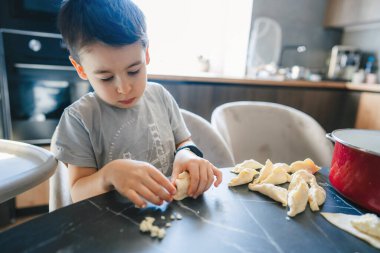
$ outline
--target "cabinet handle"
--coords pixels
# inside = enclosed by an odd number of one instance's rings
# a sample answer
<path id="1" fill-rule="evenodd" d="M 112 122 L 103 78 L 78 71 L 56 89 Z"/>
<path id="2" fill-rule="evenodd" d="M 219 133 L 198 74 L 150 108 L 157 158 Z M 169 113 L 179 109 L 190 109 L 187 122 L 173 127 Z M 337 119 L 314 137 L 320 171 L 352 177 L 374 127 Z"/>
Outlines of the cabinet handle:
<path id="1" fill-rule="evenodd" d="M 23 69 L 27 69 L 46 70 L 52 70 L 69 71 L 75 71 L 75 68 L 71 66 L 55 65 L 51 65 L 35 64 L 17 63 L 14 66 L 17 68 Z"/>

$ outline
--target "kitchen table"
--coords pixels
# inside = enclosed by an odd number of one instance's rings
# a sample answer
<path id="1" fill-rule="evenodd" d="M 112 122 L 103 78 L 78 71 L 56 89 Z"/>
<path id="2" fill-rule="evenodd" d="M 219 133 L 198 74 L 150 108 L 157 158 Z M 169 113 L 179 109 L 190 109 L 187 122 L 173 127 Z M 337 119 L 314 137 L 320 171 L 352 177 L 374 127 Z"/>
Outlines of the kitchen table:
<path id="1" fill-rule="evenodd" d="M 291 252 L 358 252 L 380 252 L 368 244 L 328 223 L 318 212 L 313 212 L 307 207 L 306 211 L 292 218 L 286 216 L 287 209 L 263 195 L 249 191 L 246 185 L 232 188 L 227 187 L 229 180 L 236 175 L 223 168 L 224 182 L 217 188 L 213 188 L 197 199 L 188 199 L 159 206 L 149 206 L 144 209 L 137 209 L 127 200 L 114 191 L 85 200 L 60 209 L 0 233 L 1 252 L 124 252 L 276 252 L 280 253 Z M 334 191 L 327 179 L 327 170 L 324 169 L 316 175 L 318 181 L 326 189 L 327 199 L 321 210 L 325 212 L 338 212 L 350 214 L 360 214 L 365 213 Z M 155 217 L 158 226 L 163 226 L 170 221 L 172 226 L 166 229 L 166 236 L 161 240 L 139 231 L 139 223 L 147 216 Z M 183 216 L 181 220 L 170 220 L 171 214 Z"/>
<path id="2" fill-rule="evenodd" d="M 41 183 L 49 178 L 54 172 L 57 166 L 57 162 L 52 153 L 40 147 L 20 142 L 5 140 L 0 139 L 0 203 L 12 198 L 21 193 Z"/>

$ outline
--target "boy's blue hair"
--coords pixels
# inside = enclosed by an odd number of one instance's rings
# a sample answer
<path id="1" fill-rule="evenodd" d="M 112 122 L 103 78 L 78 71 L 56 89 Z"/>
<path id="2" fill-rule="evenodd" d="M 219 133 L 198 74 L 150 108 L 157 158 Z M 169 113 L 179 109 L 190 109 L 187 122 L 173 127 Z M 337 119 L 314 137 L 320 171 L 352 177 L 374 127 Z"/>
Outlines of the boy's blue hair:
<path id="1" fill-rule="evenodd" d="M 75 60 L 79 61 L 78 51 L 82 48 L 96 42 L 100 42 L 112 46 L 120 46 L 129 45 L 134 43 L 140 41 L 145 48 L 148 43 L 144 13 L 130 0 L 63 0 L 61 8 L 58 17 L 58 27 L 69 50 L 71 55 Z"/>

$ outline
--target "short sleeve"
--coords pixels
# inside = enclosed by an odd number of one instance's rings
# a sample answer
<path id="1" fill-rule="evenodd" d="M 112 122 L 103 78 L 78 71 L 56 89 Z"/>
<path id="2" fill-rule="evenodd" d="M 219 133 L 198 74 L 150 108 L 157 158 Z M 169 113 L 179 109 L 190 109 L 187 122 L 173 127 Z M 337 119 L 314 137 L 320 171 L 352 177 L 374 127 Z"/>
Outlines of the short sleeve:
<path id="1" fill-rule="evenodd" d="M 68 109 L 66 109 L 63 114 L 53 136 L 52 141 L 51 149 L 57 159 L 65 163 L 71 164 L 82 167 L 90 167 L 97 168 L 97 164 L 89 135 L 89 133 L 80 117 L 72 112 Z"/>
<path id="2" fill-rule="evenodd" d="M 175 144 L 178 144 L 191 137 L 191 134 L 186 126 L 178 105 L 177 103 L 171 94 L 164 88 L 163 87 L 163 92 L 164 100 L 166 107 L 168 111 L 170 122 L 172 129 L 175 141 Z"/>

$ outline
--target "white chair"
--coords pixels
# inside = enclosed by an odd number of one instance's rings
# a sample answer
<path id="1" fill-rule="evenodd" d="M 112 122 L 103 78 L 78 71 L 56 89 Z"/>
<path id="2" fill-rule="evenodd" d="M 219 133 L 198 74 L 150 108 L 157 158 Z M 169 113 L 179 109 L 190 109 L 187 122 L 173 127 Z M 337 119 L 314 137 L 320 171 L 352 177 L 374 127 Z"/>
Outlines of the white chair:
<path id="1" fill-rule="evenodd" d="M 300 111 L 290 107 L 278 104 L 265 102 L 239 101 L 224 104 L 218 107 L 213 111 L 211 119 L 212 124 L 219 132 L 223 137 L 229 146 L 237 163 L 241 162 L 248 159 L 254 159 L 264 164 L 268 157 L 273 162 L 281 162 L 290 163 L 297 160 L 302 160 L 306 158 L 310 158 L 317 164 L 321 166 L 329 166 L 332 158 L 333 147 L 331 142 L 326 139 L 324 129 L 310 116 Z"/>
<path id="2" fill-rule="evenodd" d="M 71 197 L 69 185 L 69 178 L 68 169 L 65 164 L 59 161 L 55 174 L 49 179 L 49 213 L 57 209 L 68 205 L 73 203 Z"/>
<path id="3" fill-rule="evenodd" d="M 192 139 L 204 154 L 204 157 L 214 164 L 217 167 L 230 167 L 234 165 L 233 156 L 224 140 L 212 126 L 209 122 L 197 115 L 188 111 L 181 109 L 181 113 L 188 128 L 192 135 Z M 68 168 L 61 162 L 59 162 L 57 169 L 54 175 L 50 178 L 49 183 L 50 186 L 49 191 L 49 210 L 50 212 L 62 207 L 66 206 L 72 203 L 69 186 Z"/>
<path id="4" fill-rule="evenodd" d="M 233 156 L 226 143 L 222 137 L 212 126 L 208 121 L 201 117 L 191 112 L 181 109 L 181 113 L 188 128 L 191 133 L 191 138 L 193 141 L 200 149 L 203 153 L 205 158 L 215 165 L 215 166 L 220 168 L 225 167 L 230 167 L 234 165 L 234 161 Z"/>

